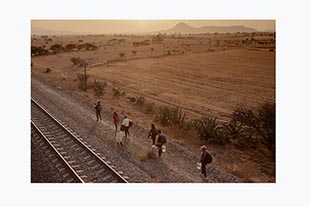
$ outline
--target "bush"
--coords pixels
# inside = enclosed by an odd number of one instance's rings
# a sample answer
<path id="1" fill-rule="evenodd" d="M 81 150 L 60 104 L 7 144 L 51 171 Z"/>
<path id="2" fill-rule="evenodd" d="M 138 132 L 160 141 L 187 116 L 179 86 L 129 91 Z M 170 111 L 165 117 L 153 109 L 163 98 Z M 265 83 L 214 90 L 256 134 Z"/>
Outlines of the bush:
<path id="1" fill-rule="evenodd" d="M 230 122 L 223 125 L 226 129 L 227 133 L 230 139 L 235 140 L 241 137 L 244 137 L 245 133 L 244 135 L 245 129 L 243 127 L 243 123 L 238 122 L 234 119 L 233 118 Z"/>
<path id="2" fill-rule="evenodd" d="M 79 57 L 72 57 L 71 60 L 71 62 L 75 65 L 83 66 L 86 62 L 84 61 L 86 60 L 84 60 Z"/>
<path id="3" fill-rule="evenodd" d="M 237 138 L 239 142 L 243 143 L 248 146 L 248 143 L 256 145 L 258 142 L 262 143 L 267 146 L 270 151 L 273 152 L 275 151 L 275 103 L 271 104 L 267 103 L 258 107 L 254 111 L 243 106 L 238 106 L 234 111 L 231 117 L 232 121 L 230 122 L 236 122 L 242 129 L 241 131 L 243 136 L 240 136 Z"/>
<path id="4" fill-rule="evenodd" d="M 106 82 L 104 83 L 94 80 L 94 88 L 93 90 L 96 96 L 102 96 L 104 95 L 104 91 L 107 84 Z"/>
<path id="5" fill-rule="evenodd" d="M 51 72 L 51 69 L 49 68 L 45 68 L 45 71 L 44 69 L 43 73 L 47 73 Z"/>
<path id="6" fill-rule="evenodd" d="M 50 49 L 51 50 L 55 53 L 54 54 L 64 51 L 66 51 L 64 47 L 60 44 L 55 44 L 51 46 Z"/>
<path id="7" fill-rule="evenodd" d="M 169 119 L 170 117 L 170 108 L 166 106 L 162 106 L 164 107 L 160 107 L 158 112 L 155 117 L 155 120 L 159 121 L 162 126 L 166 126 L 170 125 Z"/>
<path id="8" fill-rule="evenodd" d="M 213 135 L 214 136 L 210 137 L 209 142 L 222 145 L 229 143 L 230 143 L 230 140 L 228 136 L 227 135 L 225 128 L 222 126 L 218 126 L 213 133 Z"/>
<path id="9" fill-rule="evenodd" d="M 73 51 L 73 50 L 78 48 L 79 47 L 75 44 L 67 44 L 65 47 L 66 50 L 69 51 Z"/>
<path id="10" fill-rule="evenodd" d="M 34 56 L 38 56 L 45 55 L 49 54 L 48 50 L 41 47 L 31 46 L 31 55 Z"/>
<path id="11" fill-rule="evenodd" d="M 119 53 L 119 55 L 122 59 L 125 55 L 125 53 Z"/>
<path id="12" fill-rule="evenodd" d="M 196 120 L 190 120 L 186 122 L 185 123 L 183 128 L 186 130 L 197 130 L 198 128 L 198 121 Z"/>
<path id="13" fill-rule="evenodd" d="M 115 88 L 113 87 L 112 91 L 113 89 L 113 96 L 118 97 L 126 94 L 124 93 L 126 92 L 122 92 L 120 88 Z"/>
<path id="14" fill-rule="evenodd" d="M 141 106 L 143 106 L 145 103 L 145 96 L 141 95 L 140 96 L 136 96 L 136 105 Z"/>
<path id="15" fill-rule="evenodd" d="M 128 98 L 131 103 L 135 103 L 136 102 L 136 98 L 134 97 L 130 97 Z"/>
<path id="16" fill-rule="evenodd" d="M 205 140 L 208 142 L 222 145 L 230 142 L 229 137 L 228 137 L 224 126 L 219 123 L 216 119 L 217 118 L 208 117 L 203 117 L 201 120 L 197 120 L 196 123 L 195 127 L 197 130 L 198 134 L 200 138 Z"/>
<path id="17" fill-rule="evenodd" d="M 160 107 L 158 112 L 155 117 L 155 120 L 159 121 L 161 124 L 161 125 L 165 126 L 178 125 L 182 127 L 184 125 L 186 116 L 185 113 L 183 113 L 181 109 L 177 107 L 176 108 L 165 106 L 161 107 Z"/>
<path id="18" fill-rule="evenodd" d="M 197 128 L 199 137 L 206 140 L 207 141 L 214 136 L 215 131 L 219 125 L 218 120 L 217 122 L 216 118 L 208 117 L 203 117 L 202 119 L 198 121 L 198 125 Z"/>
<path id="19" fill-rule="evenodd" d="M 178 108 L 171 108 L 171 112 L 170 121 L 172 125 L 178 125 L 183 126 L 185 121 L 186 116 L 185 113 L 182 112 L 182 109 L 181 109 L 177 107 Z"/>
<path id="20" fill-rule="evenodd" d="M 98 49 L 98 47 L 90 43 L 84 43 L 79 45 L 78 46 L 79 51 L 80 50 L 84 49 L 85 50 L 91 50 L 89 51 L 94 50 Z"/>
<path id="21" fill-rule="evenodd" d="M 257 127 L 255 129 L 258 136 L 262 137 L 265 143 L 269 149 L 273 152 L 275 152 L 275 103 L 271 104 L 266 103 L 260 106 L 257 111 L 258 111 L 256 121 L 259 122 L 253 126 Z"/>
<path id="22" fill-rule="evenodd" d="M 154 112 L 154 102 L 146 102 L 145 106 L 145 110 L 146 114 L 149 114 Z"/>

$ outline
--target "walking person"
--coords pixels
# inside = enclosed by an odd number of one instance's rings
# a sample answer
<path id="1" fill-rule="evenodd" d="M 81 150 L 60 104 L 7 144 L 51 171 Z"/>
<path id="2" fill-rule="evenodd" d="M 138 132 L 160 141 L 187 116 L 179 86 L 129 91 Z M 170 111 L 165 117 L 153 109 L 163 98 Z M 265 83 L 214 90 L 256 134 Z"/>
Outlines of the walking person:
<path id="1" fill-rule="evenodd" d="M 102 108 L 100 101 L 97 102 L 97 104 L 96 102 L 94 107 L 96 111 L 96 115 L 97 121 L 102 120 L 101 118 L 101 114 Z"/>
<path id="2" fill-rule="evenodd" d="M 122 122 L 122 124 L 124 127 L 124 133 L 125 133 L 124 137 L 127 138 L 129 136 L 130 136 L 129 130 L 130 126 L 131 128 L 132 122 L 127 116 L 125 116 Z"/>
<path id="3" fill-rule="evenodd" d="M 116 134 L 119 127 L 118 126 L 120 122 L 120 118 L 118 114 L 115 112 L 114 111 L 113 117 L 113 121 L 115 126 L 115 130 Z"/>
<path id="4" fill-rule="evenodd" d="M 155 141 L 157 133 L 157 130 L 154 124 L 151 124 L 151 128 L 148 135 L 149 136 L 147 137 L 152 139 L 152 145 L 155 145 Z"/>
<path id="5" fill-rule="evenodd" d="M 199 161 L 201 164 L 201 175 L 202 175 L 205 180 L 206 178 L 206 165 L 211 163 L 212 161 L 212 157 L 211 155 L 207 150 L 206 146 L 203 145 L 200 149 L 201 151 L 201 153 Z"/>
<path id="6" fill-rule="evenodd" d="M 123 138 L 122 133 L 120 129 L 120 127 L 121 126 L 117 125 L 115 136 L 116 141 L 117 145 L 119 145 L 123 146 Z"/>
<path id="7" fill-rule="evenodd" d="M 163 146 L 166 142 L 166 138 L 165 136 L 161 134 L 161 130 L 158 130 L 157 133 L 155 141 L 155 146 L 157 147 L 158 151 L 158 157 L 161 157 L 163 151 L 162 148 Z"/>

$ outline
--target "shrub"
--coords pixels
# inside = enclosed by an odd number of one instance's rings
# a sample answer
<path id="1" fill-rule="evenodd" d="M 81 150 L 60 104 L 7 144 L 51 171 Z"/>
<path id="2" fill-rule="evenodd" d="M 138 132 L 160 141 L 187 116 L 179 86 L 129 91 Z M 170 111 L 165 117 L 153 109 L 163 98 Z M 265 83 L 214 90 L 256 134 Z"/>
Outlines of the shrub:
<path id="1" fill-rule="evenodd" d="M 225 128 L 223 126 L 219 126 L 214 130 L 213 135 L 213 136 L 209 138 L 209 142 L 217 144 L 219 144 L 223 145 L 227 143 L 230 143 L 230 140 L 228 136 L 227 135 Z"/>
<path id="2" fill-rule="evenodd" d="M 267 146 L 270 151 L 273 152 L 275 151 L 275 103 L 271 104 L 267 103 L 258 107 L 254 111 L 243 106 L 238 106 L 234 111 L 231 117 L 233 121 L 239 124 L 243 131 L 244 136 L 238 137 L 238 141 L 247 145 L 248 143 L 253 144 L 260 142 Z"/>
<path id="3" fill-rule="evenodd" d="M 140 96 L 136 96 L 136 104 L 139 106 L 143 106 L 145 103 L 145 96 L 141 95 Z"/>
<path id="4" fill-rule="evenodd" d="M 146 102 L 145 107 L 145 111 L 148 115 L 149 114 L 154 112 L 154 102 Z"/>
<path id="5" fill-rule="evenodd" d="M 181 109 L 177 107 L 178 108 L 171 108 L 171 112 L 170 121 L 172 125 L 178 125 L 183 126 L 185 121 L 186 115 L 186 114 L 182 112 L 182 109 Z"/>
<path id="6" fill-rule="evenodd" d="M 119 55 L 122 59 L 125 55 L 125 53 L 119 53 Z"/>
<path id="7" fill-rule="evenodd" d="M 51 46 L 50 49 L 51 50 L 55 53 L 54 54 L 64 51 L 65 51 L 65 48 L 60 44 L 55 44 Z"/>
<path id="8" fill-rule="evenodd" d="M 258 136 L 262 137 L 269 150 L 273 152 L 275 151 L 275 103 L 271 104 L 267 103 L 260 106 L 257 111 L 257 119 L 256 117 L 257 124 L 254 125 L 256 132 Z"/>
<path id="9" fill-rule="evenodd" d="M 98 47 L 90 43 L 84 43 L 77 46 L 79 47 L 77 47 L 80 51 L 81 49 L 88 50 L 94 50 L 98 49 Z"/>
<path id="10" fill-rule="evenodd" d="M 73 50 L 78 48 L 78 46 L 74 44 L 67 44 L 65 47 L 66 50 L 69 51 L 73 51 Z"/>
<path id="11" fill-rule="evenodd" d="M 183 113 L 181 109 L 177 107 L 176 108 L 174 107 L 162 106 L 164 107 L 160 107 L 158 112 L 155 117 L 155 120 L 159 121 L 161 124 L 161 125 L 165 126 L 178 125 L 182 127 L 184 125 L 186 116 L 185 113 Z"/>
<path id="12" fill-rule="evenodd" d="M 238 122 L 234 119 L 233 118 L 230 122 L 223 125 L 225 128 L 227 132 L 227 135 L 233 140 L 235 140 L 241 137 L 245 137 L 244 136 L 245 129 L 243 127 L 243 123 Z"/>
<path id="13" fill-rule="evenodd" d="M 118 97 L 125 94 L 125 92 L 122 92 L 120 88 L 115 88 L 113 87 L 112 91 L 113 89 L 113 96 Z"/>
<path id="14" fill-rule="evenodd" d="M 186 122 L 185 123 L 183 128 L 186 130 L 197 130 L 198 128 L 198 121 L 196 120 L 190 120 Z"/>
<path id="15" fill-rule="evenodd" d="M 215 132 L 219 125 L 218 120 L 217 122 L 216 118 L 208 117 L 203 117 L 202 119 L 198 121 L 198 127 L 197 125 L 198 134 L 201 139 L 205 139 L 207 141 L 214 136 L 215 136 Z"/>
<path id="16" fill-rule="evenodd" d="M 128 98 L 131 103 L 135 103 L 136 102 L 136 98 L 134 97 L 130 97 Z"/>
<path id="17" fill-rule="evenodd" d="M 83 66 L 86 62 L 84 61 L 86 60 L 84 60 L 79 57 L 72 57 L 71 60 L 71 62 L 75 65 Z"/>
<path id="18" fill-rule="evenodd" d="M 104 91 L 107 84 L 106 82 L 104 83 L 94 80 L 94 88 L 93 90 L 96 96 L 102 96 L 104 95 Z"/>
<path id="19" fill-rule="evenodd" d="M 49 54 L 48 50 L 41 47 L 31 46 L 31 55 L 34 56 L 38 56 L 45 55 Z"/>
<path id="20" fill-rule="evenodd" d="M 155 120 L 159 121 L 162 126 L 167 126 L 171 123 L 169 122 L 170 114 L 170 108 L 166 106 L 162 106 L 164 107 L 160 107 L 158 112 L 155 117 Z"/>
<path id="21" fill-rule="evenodd" d="M 46 69 L 42 72 L 47 73 L 51 72 L 51 69 L 49 68 L 44 68 Z"/>

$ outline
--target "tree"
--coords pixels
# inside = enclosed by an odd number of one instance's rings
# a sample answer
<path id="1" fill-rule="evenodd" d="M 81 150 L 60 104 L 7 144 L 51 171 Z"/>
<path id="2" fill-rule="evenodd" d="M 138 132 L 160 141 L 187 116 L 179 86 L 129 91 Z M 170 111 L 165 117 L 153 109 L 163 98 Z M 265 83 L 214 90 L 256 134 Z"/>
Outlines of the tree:
<path id="1" fill-rule="evenodd" d="M 55 53 L 54 54 L 58 53 L 59 52 L 65 51 L 65 48 L 60 44 L 55 44 L 51 46 L 50 49 L 51 50 Z"/>
<path id="2" fill-rule="evenodd" d="M 254 110 L 243 107 L 245 106 L 240 106 L 235 109 L 232 115 L 232 121 L 236 122 L 237 128 L 232 130 L 234 131 L 238 130 L 238 132 L 241 132 L 247 136 L 238 136 L 238 139 L 246 137 L 248 138 L 247 141 L 250 142 L 259 141 L 267 146 L 270 151 L 274 153 L 275 151 L 275 103 L 271 104 L 265 103 Z M 238 129 L 241 127 L 243 129 Z"/>
<path id="3" fill-rule="evenodd" d="M 46 55 L 48 54 L 48 50 L 45 49 L 41 47 L 31 46 L 31 55 L 34 56 Z"/>
<path id="4" fill-rule="evenodd" d="M 77 45 L 73 44 L 67 44 L 65 47 L 66 50 L 69 51 L 74 51 L 72 50 L 77 49 Z"/>

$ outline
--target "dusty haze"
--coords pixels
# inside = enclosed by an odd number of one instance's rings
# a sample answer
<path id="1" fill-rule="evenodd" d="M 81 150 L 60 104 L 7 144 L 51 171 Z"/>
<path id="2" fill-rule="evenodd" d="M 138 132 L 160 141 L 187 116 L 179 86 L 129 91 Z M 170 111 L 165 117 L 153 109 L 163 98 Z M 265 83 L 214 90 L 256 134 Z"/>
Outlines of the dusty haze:
<path id="1" fill-rule="evenodd" d="M 134 33 L 151 32 L 169 29 L 170 28 L 181 22 L 183 22 L 193 27 L 216 26 L 231 26 L 240 25 L 252 28 L 261 31 L 275 31 L 275 20 L 32 20 L 31 23 L 32 28 L 38 28 L 50 30 L 58 30 L 71 32 L 76 33 L 89 33 L 87 34 L 96 33 Z"/>

